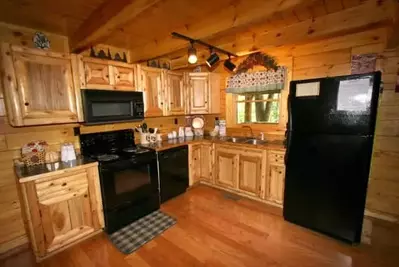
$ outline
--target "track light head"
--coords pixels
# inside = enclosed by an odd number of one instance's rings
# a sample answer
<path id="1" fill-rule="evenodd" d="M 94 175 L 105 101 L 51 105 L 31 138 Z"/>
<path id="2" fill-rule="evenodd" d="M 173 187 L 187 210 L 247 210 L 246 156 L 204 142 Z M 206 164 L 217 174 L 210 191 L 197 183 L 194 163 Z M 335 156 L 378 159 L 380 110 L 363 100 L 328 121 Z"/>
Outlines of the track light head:
<path id="1" fill-rule="evenodd" d="M 211 67 L 216 64 L 219 60 L 219 56 L 214 52 L 212 52 L 208 59 L 207 58 L 206 62 L 209 67 Z"/>
<path id="2" fill-rule="evenodd" d="M 229 59 L 224 62 L 224 67 L 228 69 L 231 72 L 235 72 L 236 68 L 236 65 L 233 63 L 231 61 L 230 56 Z"/>
<path id="3" fill-rule="evenodd" d="M 189 48 L 188 49 L 188 61 L 190 64 L 194 64 L 196 63 L 198 59 L 197 58 L 197 54 L 196 50 L 193 45 L 193 42 L 191 42 L 191 44 Z"/>

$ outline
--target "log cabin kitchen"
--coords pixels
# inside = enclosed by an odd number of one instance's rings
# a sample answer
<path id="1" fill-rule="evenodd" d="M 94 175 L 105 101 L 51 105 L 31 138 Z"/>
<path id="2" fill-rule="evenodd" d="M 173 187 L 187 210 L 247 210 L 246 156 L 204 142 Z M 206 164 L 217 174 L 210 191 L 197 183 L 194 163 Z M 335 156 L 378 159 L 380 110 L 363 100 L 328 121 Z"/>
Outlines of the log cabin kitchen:
<path id="1" fill-rule="evenodd" d="M 60 0 L 55 2 L 42 0 L 2 0 L 0 4 L 0 58 L 1 70 L 0 103 L 0 266 L 117 266 L 121 267 L 190 266 L 399 266 L 399 58 L 399 0 L 220 0 L 216 1 L 154 0 Z"/>

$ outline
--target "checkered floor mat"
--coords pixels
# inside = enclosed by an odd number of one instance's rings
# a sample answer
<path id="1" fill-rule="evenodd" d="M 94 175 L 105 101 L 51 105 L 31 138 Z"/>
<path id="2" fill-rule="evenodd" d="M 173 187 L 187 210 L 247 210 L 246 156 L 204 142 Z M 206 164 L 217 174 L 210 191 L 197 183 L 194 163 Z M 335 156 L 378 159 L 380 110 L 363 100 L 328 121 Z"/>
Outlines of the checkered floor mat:
<path id="1" fill-rule="evenodd" d="M 133 252 L 172 226 L 176 223 L 175 219 L 158 210 L 126 226 L 118 231 L 114 233 L 109 236 L 112 242 L 121 252 L 125 254 L 129 254 Z"/>

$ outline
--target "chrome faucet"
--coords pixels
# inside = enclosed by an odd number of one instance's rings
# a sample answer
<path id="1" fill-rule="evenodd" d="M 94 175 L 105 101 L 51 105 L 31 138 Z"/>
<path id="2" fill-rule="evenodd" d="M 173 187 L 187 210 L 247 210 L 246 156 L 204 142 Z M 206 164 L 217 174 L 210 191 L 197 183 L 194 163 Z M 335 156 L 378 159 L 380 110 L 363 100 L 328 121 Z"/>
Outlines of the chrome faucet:
<path id="1" fill-rule="evenodd" d="M 251 137 L 254 138 L 253 130 L 252 130 L 251 126 L 245 125 L 241 127 L 244 128 L 249 128 L 251 133 Z"/>
<path id="2" fill-rule="evenodd" d="M 262 131 L 260 134 L 260 140 L 265 140 L 265 135 Z"/>

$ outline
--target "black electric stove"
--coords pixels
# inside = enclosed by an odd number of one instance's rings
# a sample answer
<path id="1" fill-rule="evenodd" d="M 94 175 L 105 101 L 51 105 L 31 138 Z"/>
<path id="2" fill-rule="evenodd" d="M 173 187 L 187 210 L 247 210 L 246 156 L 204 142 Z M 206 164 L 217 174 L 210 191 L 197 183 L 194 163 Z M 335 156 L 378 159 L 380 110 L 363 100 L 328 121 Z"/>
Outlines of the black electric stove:
<path id="1" fill-rule="evenodd" d="M 144 148 L 135 145 L 134 138 L 134 132 L 131 130 L 121 130 L 121 131 L 87 134 L 80 136 L 82 154 L 83 156 L 92 158 L 98 161 L 105 219 L 106 229 L 107 233 L 112 233 L 132 222 L 158 209 L 159 209 L 159 194 L 157 162 L 156 157 L 156 152 L 148 148 Z"/>

